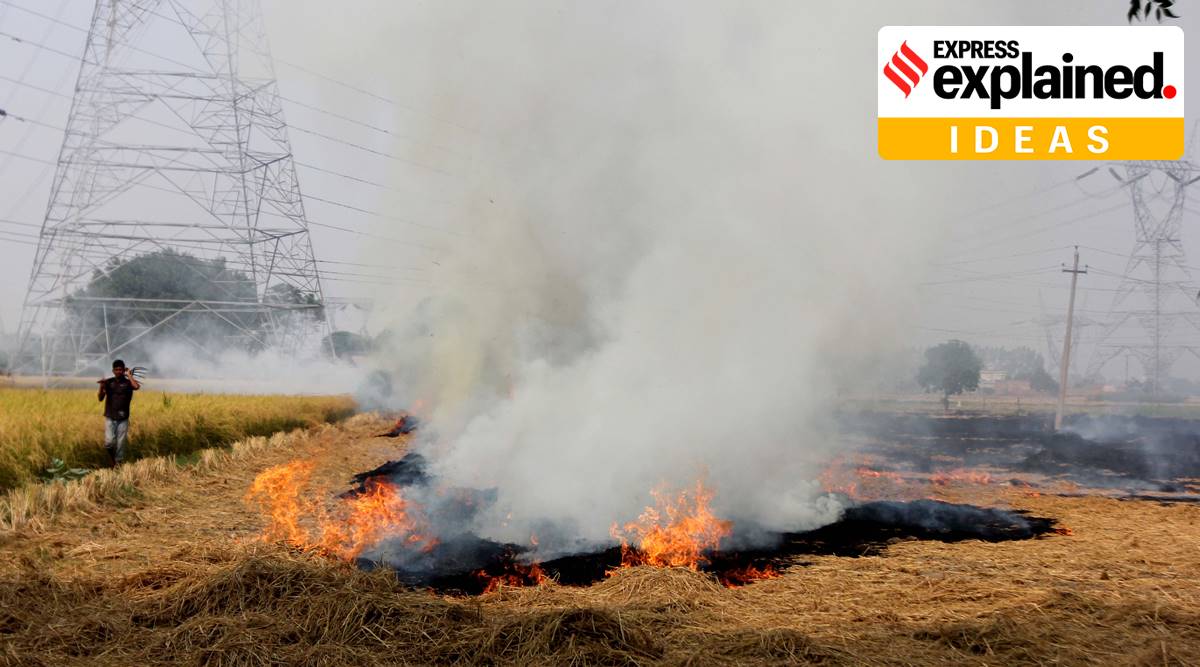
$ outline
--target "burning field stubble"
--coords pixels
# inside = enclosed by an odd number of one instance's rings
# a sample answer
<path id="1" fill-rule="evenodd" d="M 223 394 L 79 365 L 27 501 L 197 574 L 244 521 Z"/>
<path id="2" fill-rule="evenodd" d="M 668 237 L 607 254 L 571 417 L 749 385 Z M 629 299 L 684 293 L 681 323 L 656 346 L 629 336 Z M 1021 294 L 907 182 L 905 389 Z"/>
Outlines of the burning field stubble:
<path id="1" fill-rule="evenodd" d="M 938 485 L 940 497 L 950 501 L 993 502 L 1056 519 L 1074 534 L 1005 542 L 899 539 L 862 557 L 811 554 L 796 558 L 775 577 L 733 589 L 722 585 L 710 574 L 685 567 L 623 567 L 593 586 L 579 587 L 545 581 L 539 586 L 512 587 L 502 582 L 481 597 L 439 596 L 411 588 L 386 569 L 367 572 L 350 564 L 356 524 L 361 538 L 371 532 L 350 520 L 320 549 L 300 549 L 259 536 L 274 524 L 242 499 L 263 472 L 302 461 L 310 484 L 334 489 L 353 473 L 395 455 L 394 441 L 374 439 L 380 423 L 359 417 L 346 424 L 257 449 L 245 458 L 148 487 L 125 505 L 63 516 L 41 531 L 23 531 L 0 544 L 0 664 L 386 664 L 405 663 L 748 664 L 811 663 L 830 664 L 1196 664 L 1200 659 L 1200 556 L 1194 548 L 1200 505 L 1027 494 L 1019 487 L 956 478 Z M 329 496 L 325 517 L 345 519 L 349 506 Z M 387 516 L 400 521 L 394 499 L 383 498 Z M 325 535 L 310 523 L 303 534 L 320 539 Z"/>

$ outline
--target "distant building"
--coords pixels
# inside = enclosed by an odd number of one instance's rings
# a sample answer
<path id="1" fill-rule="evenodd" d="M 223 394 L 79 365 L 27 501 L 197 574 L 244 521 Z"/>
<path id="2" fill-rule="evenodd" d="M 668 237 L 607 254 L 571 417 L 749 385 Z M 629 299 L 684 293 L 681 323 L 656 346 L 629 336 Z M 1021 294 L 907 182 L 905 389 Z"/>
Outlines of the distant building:
<path id="1" fill-rule="evenodd" d="M 989 388 L 994 389 L 1000 384 L 1004 382 L 1008 379 L 1008 375 L 1007 371 L 995 369 L 983 369 L 980 373 L 979 387 L 985 389 Z"/>

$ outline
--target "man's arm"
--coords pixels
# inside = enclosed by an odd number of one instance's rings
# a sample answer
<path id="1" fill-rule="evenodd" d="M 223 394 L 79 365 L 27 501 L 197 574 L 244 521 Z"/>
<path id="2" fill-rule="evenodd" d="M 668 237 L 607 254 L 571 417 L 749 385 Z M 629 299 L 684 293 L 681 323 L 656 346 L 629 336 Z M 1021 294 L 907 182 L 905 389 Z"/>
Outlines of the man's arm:
<path id="1" fill-rule="evenodd" d="M 133 374 L 128 374 L 127 377 L 130 383 L 133 390 L 137 390 L 140 389 L 140 382 L 136 378 L 131 375 Z"/>

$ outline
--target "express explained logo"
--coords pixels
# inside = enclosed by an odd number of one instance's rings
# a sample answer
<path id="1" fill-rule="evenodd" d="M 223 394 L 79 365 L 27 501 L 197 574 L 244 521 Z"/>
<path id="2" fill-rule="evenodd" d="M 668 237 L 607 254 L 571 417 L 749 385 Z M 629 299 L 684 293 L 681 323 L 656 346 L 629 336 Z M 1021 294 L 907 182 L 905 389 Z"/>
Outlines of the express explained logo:
<path id="1" fill-rule="evenodd" d="M 928 65 L 904 41 L 883 69 L 883 73 L 907 98 L 921 79 L 928 71 Z"/>
<path id="2" fill-rule="evenodd" d="M 928 160 L 1179 160 L 1185 146 L 1184 32 L 1178 26 L 901 26 L 880 27 L 876 41 L 877 149 L 883 159 Z"/>
<path id="3" fill-rule="evenodd" d="M 1173 99 L 1178 92 L 1175 86 L 1164 83 L 1164 55 L 1162 51 L 1154 51 L 1149 62 L 1136 67 L 1120 64 L 1105 66 L 1075 63 L 1075 55 L 1069 51 L 1061 53 L 1060 63 L 1035 62 L 1033 51 L 1022 49 L 1018 40 L 934 40 L 933 45 L 933 60 L 947 62 L 937 65 L 933 73 L 933 94 L 944 100 L 978 98 L 987 101 L 992 110 L 1000 109 L 1004 101 L 1018 98 L 1048 100 L 1093 99 Z M 883 74 L 908 98 L 929 69 L 927 63 L 905 41 L 884 65 Z M 1000 64 L 971 64 L 956 62 L 964 59 L 992 61 L 1001 60 Z"/>

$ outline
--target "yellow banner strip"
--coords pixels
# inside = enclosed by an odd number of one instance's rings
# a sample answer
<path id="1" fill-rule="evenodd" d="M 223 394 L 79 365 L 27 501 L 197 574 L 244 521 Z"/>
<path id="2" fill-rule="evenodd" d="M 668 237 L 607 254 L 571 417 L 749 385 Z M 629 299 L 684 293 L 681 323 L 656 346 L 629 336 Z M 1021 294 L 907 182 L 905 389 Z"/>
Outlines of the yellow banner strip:
<path id="1" fill-rule="evenodd" d="M 1183 118 L 878 118 L 878 152 L 883 159 L 906 160 L 1173 160 L 1182 158 L 1185 148 L 1185 122 Z"/>

